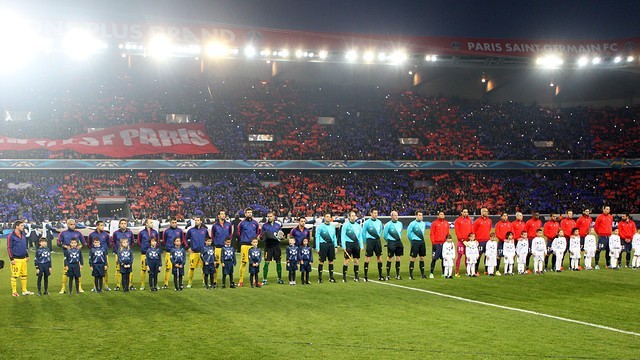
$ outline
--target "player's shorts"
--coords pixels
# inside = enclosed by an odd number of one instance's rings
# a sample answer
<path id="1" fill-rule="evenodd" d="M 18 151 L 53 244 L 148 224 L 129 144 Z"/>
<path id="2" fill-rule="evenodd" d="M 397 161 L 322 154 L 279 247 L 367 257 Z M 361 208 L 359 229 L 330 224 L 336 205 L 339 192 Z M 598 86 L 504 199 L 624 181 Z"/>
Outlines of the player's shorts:
<path id="1" fill-rule="evenodd" d="M 248 253 L 249 249 L 253 246 L 250 244 L 241 244 L 241 262 L 243 263 L 247 263 L 249 258 Z"/>
<path id="2" fill-rule="evenodd" d="M 465 252 L 466 248 L 463 242 L 468 240 L 466 239 L 458 239 L 457 244 L 457 252 L 458 256 L 460 256 L 465 255 L 466 251 Z"/>
<path id="3" fill-rule="evenodd" d="M 215 266 L 214 264 L 210 264 L 208 265 L 204 265 L 203 268 L 203 274 L 208 275 L 213 275 L 215 272 Z"/>
<path id="4" fill-rule="evenodd" d="M 432 247 L 432 260 L 436 260 L 440 259 L 441 260 L 443 259 L 442 254 L 443 244 L 433 244 Z"/>
<path id="5" fill-rule="evenodd" d="M 152 274 L 156 274 L 160 271 L 158 270 L 161 266 L 161 264 L 160 260 L 149 260 L 145 266 L 148 266 L 149 268 L 149 273 Z M 146 267 L 143 269 L 146 270 Z"/>
<path id="6" fill-rule="evenodd" d="M 298 263 L 296 262 L 287 262 L 286 269 L 288 271 L 297 271 L 298 269 Z"/>
<path id="7" fill-rule="evenodd" d="M 258 274 L 259 272 L 259 266 L 249 266 L 249 273 L 252 274 Z"/>
<path id="8" fill-rule="evenodd" d="M 168 250 L 165 254 L 164 267 L 167 271 L 172 269 L 171 255 L 169 251 Z"/>
<path id="9" fill-rule="evenodd" d="M 51 274 L 50 270 L 51 266 L 51 262 L 47 262 L 49 263 L 39 264 L 38 270 L 39 269 L 41 274 L 46 277 L 50 276 Z"/>
<path id="10" fill-rule="evenodd" d="M 266 261 L 270 261 L 275 260 L 273 261 L 280 262 L 281 260 L 281 255 L 282 251 L 279 243 L 277 244 L 272 245 L 268 246 L 265 246 L 264 253 L 264 257 Z"/>
<path id="11" fill-rule="evenodd" d="M 382 252 L 382 248 L 380 239 L 367 239 L 366 242 L 365 249 L 365 253 L 366 257 L 371 257 L 374 253 L 377 257 L 381 256 Z"/>
<path id="12" fill-rule="evenodd" d="M 80 269 L 80 265 L 78 264 L 70 264 L 69 266 L 68 264 L 67 276 L 70 277 L 77 277 L 77 278 L 81 277 Z"/>
<path id="13" fill-rule="evenodd" d="M 487 241 L 478 241 L 478 249 L 479 257 L 483 254 L 485 253 L 486 245 Z"/>
<path id="14" fill-rule="evenodd" d="M 200 253 L 198 252 L 194 252 L 190 254 L 189 258 L 190 258 L 189 262 L 190 266 L 190 269 L 195 269 L 196 267 L 203 268 L 204 263 L 203 262 L 200 256 Z"/>
<path id="15" fill-rule="evenodd" d="M 319 256 L 320 262 L 325 262 L 323 261 L 327 260 L 331 262 L 335 260 L 335 249 L 332 243 L 321 243 L 319 249 Z"/>
<path id="16" fill-rule="evenodd" d="M 223 271 L 223 275 L 233 275 L 234 267 L 234 266 L 233 262 L 224 262 Z M 233 281 L 233 280 L 234 279 L 230 280 Z"/>
<path id="17" fill-rule="evenodd" d="M 584 247 L 585 237 L 580 237 L 580 247 L 581 251 L 584 251 Z"/>
<path id="18" fill-rule="evenodd" d="M 548 240 L 547 243 L 547 253 L 550 254 L 554 253 L 552 248 L 552 244 L 553 240 Z"/>
<path id="19" fill-rule="evenodd" d="M 346 259 L 350 259 L 349 255 L 354 259 L 359 259 L 361 250 L 358 242 L 346 242 L 345 245 L 344 254 L 344 258 Z"/>
<path id="20" fill-rule="evenodd" d="M 147 264 L 146 259 L 146 254 L 142 254 L 141 252 L 141 269 L 142 271 L 146 271 Z"/>
<path id="21" fill-rule="evenodd" d="M 301 265 L 300 266 L 300 271 L 305 272 L 311 272 L 311 263 L 307 261 L 303 261 Z"/>
<path id="22" fill-rule="evenodd" d="M 104 277 L 105 275 L 105 265 L 103 264 L 95 264 L 93 265 L 92 276 L 95 277 Z"/>
<path id="23" fill-rule="evenodd" d="M 426 245 L 425 241 L 411 241 L 410 255 L 413 259 L 414 258 L 419 256 L 422 257 L 426 256 Z M 464 252 L 464 244 L 463 246 L 463 254 Z"/>
<path id="24" fill-rule="evenodd" d="M 604 236 L 599 236 L 598 239 L 597 251 L 608 251 L 608 244 L 609 240 L 608 237 Z"/>
<path id="25" fill-rule="evenodd" d="M 631 242 L 627 243 L 623 240 L 621 241 L 622 245 L 621 252 L 624 252 L 631 253 L 632 249 L 632 244 Z"/>
<path id="26" fill-rule="evenodd" d="M 503 254 L 503 250 L 504 242 L 502 241 L 498 241 L 497 250 L 497 256 L 498 258 L 502 258 L 504 256 Z"/>
<path id="27" fill-rule="evenodd" d="M 11 265 L 11 276 L 15 278 L 20 277 L 26 277 L 27 275 L 27 267 L 28 269 L 27 263 L 28 263 L 26 258 L 21 259 L 15 258 L 14 257 L 14 261 L 15 265 Z"/>
<path id="28" fill-rule="evenodd" d="M 403 256 L 404 254 L 404 247 L 401 241 L 388 241 L 387 244 L 388 253 L 388 257 L 390 258 L 394 256 Z"/>

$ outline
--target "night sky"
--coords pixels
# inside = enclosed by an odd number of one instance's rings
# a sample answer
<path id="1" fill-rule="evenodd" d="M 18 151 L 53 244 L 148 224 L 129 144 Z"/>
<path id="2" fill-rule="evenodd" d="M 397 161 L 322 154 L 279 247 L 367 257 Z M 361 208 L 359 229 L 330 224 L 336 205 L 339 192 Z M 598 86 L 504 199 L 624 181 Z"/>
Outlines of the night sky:
<path id="1" fill-rule="evenodd" d="M 72 18 L 77 17 L 111 19 L 145 19 L 151 22 L 161 17 L 178 21 L 221 23 L 282 29 L 327 32 L 346 32 L 405 35 L 505 38 L 536 39 L 608 39 L 640 36 L 640 1 L 622 0 L 597 1 L 587 0 L 526 1 L 464 0 L 435 1 L 421 0 L 408 1 L 350 0 L 280 0 L 276 1 L 256 0 L 196 0 L 82 1 L 59 0 L 47 2 L 32 0 L 26 0 L 17 5 L 11 5 L 10 9 L 25 16 L 32 13 Z"/>

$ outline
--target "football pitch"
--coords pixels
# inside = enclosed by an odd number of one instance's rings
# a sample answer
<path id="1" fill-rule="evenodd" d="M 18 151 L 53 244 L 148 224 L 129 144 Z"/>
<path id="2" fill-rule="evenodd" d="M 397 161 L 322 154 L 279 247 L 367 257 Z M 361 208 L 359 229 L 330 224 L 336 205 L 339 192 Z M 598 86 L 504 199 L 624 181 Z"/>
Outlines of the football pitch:
<path id="1" fill-rule="evenodd" d="M 342 255 L 339 251 L 335 265 L 337 283 L 329 283 L 327 273 L 323 284 L 317 284 L 317 270 L 311 273 L 311 285 L 277 285 L 275 265 L 270 265 L 269 284 L 259 289 L 244 288 L 207 290 L 202 287 L 202 273 L 197 271 L 193 288 L 178 292 L 173 290 L 93 293 L 89 291 L 93 284 L 87 261 L 82 269 L 85 294 L 59 295 L 63 254 L 54 247 L 54 261 L 48 296 L 10 297 L 10 273 L 7 267 L 0 271 L 0 358 L 288 358 L 428 358 L 451 359 L 523 358 L 640 359 L 640 270 L 629 269 L 550 273 L 535 275 L 443 279 L 438 261 L 435 279 L 408 280 L 408 254 L 403 257 L 401 272 L 403 280 L 354 282 L 350 265 L 348 283 L 341 283 Z M 36 292 L 36 276 L 32 257 L 29 266 L 29 290 Z M 139 256 L 137 252 L 133 283 L 138 288 L 140 279 Z M 0 258 L 8 262 L 5 239 L 1 240 Z M 377 275 L 376 265 L 372 262 L 369 276 Z M 114 275 L 110 269 L 110 286 L 114 288 Z M 429 253 L 426 259 L 427 273 L 430 261 Z"/>

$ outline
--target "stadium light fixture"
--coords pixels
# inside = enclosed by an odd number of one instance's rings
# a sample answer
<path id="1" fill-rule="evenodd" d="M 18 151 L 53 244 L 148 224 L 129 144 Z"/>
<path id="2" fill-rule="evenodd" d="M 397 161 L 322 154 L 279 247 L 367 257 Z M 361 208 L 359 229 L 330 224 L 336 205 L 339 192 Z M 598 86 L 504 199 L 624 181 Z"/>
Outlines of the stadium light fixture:
<path id="1" fill-rule="evenodd" d="M 63 40 L 63 49 L 65 54 L 71 58 L 78 59 L 85 59 L 103 49 L 107 49 L 107 44 L 100 41 L 87 31 L 80 29 L 71 29 L 65 36 Z"/>
<path id="2" fill-rule="evenodd" d="M 628 56 L 626 60 L 628 64 L 629 63 L 630 63 L 634 61 L 634 57 L 632 56 Z"/>
<path id="3" fill-rule="evenodd" d="M 358 56 L 356 51 L 355 50 L 351 50 L 346 52 L 345 57 L 346 60 L 352 62 L 356 60 Z"/>
<path id="4" fill-rule="evenodd" d="M 165 59 L 172 53 L 173 49 L 173 44 L 169 38 L 161 34 L 157 34 L 152 37 L 147 47 L 149 54 L 154 57 L 158 59 Z"/>
<path id="5" fill-rule="evenodd" d="M 391 54 L 390 58 L 389 58 L 392 63 L 397 64 L 401 64 L 405 62 L 408 58 L 407 54 L 403 51 L 395 51 L 395 52 Z"/>
<path id="6" fill-rule="evenodd" d="M 484 83 L 486 83 L 488 81 L 487 77 L 485 73 L 483 73 L 481 78 L 481 82 Z"/>
<path id="7" fill-rule="evenodd" d="M 385 52 L 381 52 L 379 53 L 378 54 L 378 61 L 384 62 L 387 58 L 387 56 Z"/>
<path id="8" fill-rule="evenodd" d="M 18 15 L 3 11 L 0 14 L 0 50 L 2 54 L 0 57 L 0 72 L 11 72 L 16 69 L 22 67 L 32 59 L 38 51 L 48 52 L 50 44 L 43 39 L 39 38 L 25 20 Z"/>
<path id="9" fill-rule="evenodd" d="M 363 54 L 363 60 L 366 62 L 373 62 L 374 58 L 374 53 L 372 51 L 368 51 Z"/>
<path id="10" fill-rule="evenodd" d="M 252 45 L 247 45 L 244 49 L 244 54 L 247 58 L 251 58 L 255 56 L 256 55 L 256 51 L 255 47 L 251 46 Z"/>
<path id="11" fill-rule="evenodd" d="M 288 58 L 290 53 L 288 49 L 283 49 L 279 51 L 278 51 L 277 55 L 280 57 L 284 58 Z"/>
<path id="12" fill-rule="evenodd" d="M 435 62 L 437 59 L 437 55 L 426 55 L 425 57 L 425 61 L 430 62 Z"/>
<path id="13" fill-rule="evenodd" d="M 306 58 L 306 52 L 303 52 L 303 51 L 299 49 L 295 51 L 295 57 L 298 58 L 302 58 L 304 55 Z"/>
<path id="14" fill-rule="evenodd" d="M 328 56 L 328 51 L 324 50 L 320 50 L 322 51 L 319 51 L 318 56 L 321 60 L 323 60 L 327 58 Z"/>
<path id="15" fill-rule="evenodd" d="M 577 63 L 579 67 L 584 67 L 588 64 L 589 60 L 587 57 L 583 57 L 579 58 Z"/>
<path id="16" fill-rule="evenodd" d="M 227 46 L 221 43 L 217 42 L 212 42 L 207 45 L 206 52 L 207 56 L 214 58 L 219 58 L 227 56 L 229 52 L 229 50 Z"/>
<path id="17" fill-rule="evenodd" d="M 536 63 L 538 65 L 545 68 L 552 69 L 559 68 L 563 63 L 563 61 L 559 56 L 555 55 L 548 55 L 537 58 Z"/>
<path id="18" fill-rule="evenodd" d="M 592 59 L 592 64 L 594 65 L 598 65 L 599 63 L 600 65 L 601 59 L 600 57 L 596 57 Z"/>
<path id="19" fill-rule="evenodd" d="M 623 59 L 619 56 L 616 56 L 614 59 L 614 63 L 617 64 L 621 62 L 622 60 Z"/>
<path id="20" fill-rule="evenodd" d="M 271 55 L 271 53 L 270 49 L 264 49 L 260 51 L 260 56 L 265 57 L 267 57 Z"/>

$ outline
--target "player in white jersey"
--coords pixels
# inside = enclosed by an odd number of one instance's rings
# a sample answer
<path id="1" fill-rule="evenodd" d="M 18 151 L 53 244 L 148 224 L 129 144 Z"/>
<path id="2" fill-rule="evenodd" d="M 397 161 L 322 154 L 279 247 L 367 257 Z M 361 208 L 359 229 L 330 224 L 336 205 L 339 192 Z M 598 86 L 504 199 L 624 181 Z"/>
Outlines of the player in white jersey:
<path id="1" fill-rule="evenodd" d="M 545 238 L 543 236 L 543 230 L 539 228 L 536 232 L 536 237 L 532 241 L 531 248 L 531 252 L 534 258 L 534 272 L 537 274 L 542 274 L 544 269 L 545 257 L 547 254 L 547 246 Z"/>
<path id="2" fill-rule="evenodd" d="M 575 228 L 572 230 L 572 234 L 569 240 L 570 267 L 572 271 L 576 271 L 580 270 L 579 266 L 579 262 L 581 254 L 579 229 Z"/>
<path id="3" fill-rule="evenodd" d="M 551 247 L 553 252 L 556 256 L 554 267 L 555 272 L 562 272 L 562 265 L 565 252 L 567 248 L 567 240 L 562 229 L 559 229 L 557 237 L 553 241 Z"/>
<path id="4" fill-rule="evenodd" d="M 443 245 L 442 253 L 443 257 L 444 267 L 444 277 L 446 278 L 453 279 L 452 274 L 453 268 L 456 252 L 456 246 L 453 242 L 452 236 L 449 233 L 446 237 L 446 241 Z"/>
<path id="5" fill-rule="evenodd" d="M 498 240 L 494 232 L 490 232 L 490 240 L 486 244 L 485 253 L 485 257 L 488 275 L 491 276 L 495 276 L 495 269 L 497 264 L 498 250 Z"/>
<path id="6" fill-rule="evenodd" d="M 585 236 L 584 245 L 585 269 L 588 270 L 593 270 L 592 264 L 592 260 L 595 256 L 595 254 L 597 247 L 597 235 L 594 228 L 590 228 L 589 232 L 587 236 Z"/>
<path id="7" fill-rule="evenodd" d="M 609 238 L 609 253 L 611 260 L 611 269 L 619 269 L 618 263 L 621 253 L 622 249 L 621 240 L 619 234 L 618 228 L 613 228 L 612 234 Z"/>
<path id="8" fill-rule="evenodd" d="M 506 238 L 503 244 L 503 256 L 505 260 L 504 267 L 504 271 L 505 275 L 513 275 L 514 260 L 516 253 L 516 248 L 513 237 L 513 232 L 510 231 L 506 233 Z"/>
<path id="9" fill-rule="evenodd" d="M 516 247 L 516 253 L 518 257 L 518 274 L 522 275 L 526 273 L 526 259 L 530 252 L 529 249 L 529 245 L 527 237 L 527 232 L 522 230 L 521 236 L 518 240 Z"/>
<path id="10" fill-rule="evenodd" d="M 632 265 L 633 268 L 636 269 L 640 268 L 640 229 L 637 229 L 637 231 L 634 235 L 632 239 L 632 250 L 634 251 L 634 255 Z"/>
<path id="11" fill-rule="evenodd" d="M 475 271 L 475 267 L 479 257 L 478 243 L 475 238 L 475 234 L 470 232 L 468 240 L 464 242 L 465 247 L 466 269 L 467 276 L 476 277 Z"/>

